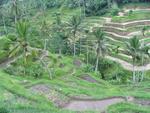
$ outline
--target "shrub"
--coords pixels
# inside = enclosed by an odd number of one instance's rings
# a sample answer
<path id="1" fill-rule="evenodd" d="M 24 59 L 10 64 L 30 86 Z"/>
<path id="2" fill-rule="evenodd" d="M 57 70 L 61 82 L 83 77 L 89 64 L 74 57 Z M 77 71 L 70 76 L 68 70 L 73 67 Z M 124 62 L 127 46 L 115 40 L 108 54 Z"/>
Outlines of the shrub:
<path id="1" fill-rule="evenodd" d="M 7 53 L 3 51 L 0 51 L 0 63 L 4 61 L 7 57 Z"/>
<path id="2" fill-rule="evenodd" d="M 106 0 L 92 0 L 94 1 L 90 0 L 87 0 L 86 3 L 86 7 L 85 12 L 87 16 L 94 16 L 103 15 L 108 11 L 107 2 Z"/>
<path id="3" fill-rule="evenodd" d="M 33 63 L 32 63 L 27 66 L 26 65 L 25 73 L 30 76 L 34 76 L 32 77 L 38 78 L 42 76 L 43 74 L 44 69 L 43 68 L 41 64 L 37 62 Z"/>
<path id="4" fill-rule="evenodd" d="M 133 14 L 133 10 L 130 10 L 128 13 L 129 16 Z"/>
<path id="5" fill-rule="evenodd" d="M 113 16 L 117 16 L 119 12 L 119 8 L 113 8 L 111 11 L 111 15 Z"/>
<path id="6" fill-rule="evenodd" d="M 9 111 L 4 107 L 0 107 L 0 113 L 9 113 Z"/>
<path id="7" fill-rule="evenodd" d="M 90 65 L 85 65 L 84 70 L 84 72 L 93 72 L 94 71 L 94 67 L 93 67 Z"/>
<path id="8" fill-rule="evenodd" d="M 22 58 L 16 61 L 16 62 L 11 64 L 11 66 L 10 66 L 6 69 L 5 70 L 7 73 L 15 75 L 21 75 L 19 76 L 26 74 L 24 75 L 32 76 L 36 78 L 41 77 L 44 73 L 44 69 L 40 62 L 34 61 L 30 60 L 32 61 L 28 60 L 28 61 L 26 65 L 25 65 L 23 60 L 25 59 Z"/>
<path id="9" fill-rule="evenodd" d="M 126 73 L 123 71 L 118 70 L 120 71 L 116 72 L 115 76 L 116 80 L 117 80 L 122 83 L 126 83 L 128 79 L 127 73 Z"/>
<path id="10" fill-rule="evenodd" d="M 51 69 L 51 71 L 53 78 L 56 77 L 62 76 L 67 74 L 65 73 L 67 73 L 65 69 L 57 68 L 53 69 Z"/>

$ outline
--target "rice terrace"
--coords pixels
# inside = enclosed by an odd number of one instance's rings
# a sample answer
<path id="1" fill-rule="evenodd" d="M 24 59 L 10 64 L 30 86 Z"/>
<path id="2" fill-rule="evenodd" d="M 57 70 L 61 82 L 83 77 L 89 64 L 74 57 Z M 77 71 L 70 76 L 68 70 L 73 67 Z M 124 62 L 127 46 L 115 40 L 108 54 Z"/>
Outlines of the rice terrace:
<path id="1" fill-rule="evenodd" d="M 150 0 L 0 0 L 0 113 L 150 113 Z"/>

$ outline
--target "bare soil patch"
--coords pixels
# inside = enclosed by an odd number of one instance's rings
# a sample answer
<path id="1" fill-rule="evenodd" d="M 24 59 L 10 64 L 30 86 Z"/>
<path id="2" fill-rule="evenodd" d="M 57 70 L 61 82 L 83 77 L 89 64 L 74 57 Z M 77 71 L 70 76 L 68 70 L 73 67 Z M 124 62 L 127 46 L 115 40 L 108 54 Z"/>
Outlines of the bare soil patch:
<path id="1" fill-rule="evenodd" d="M 93 83 L 97 83 L 99 82 L 87 74 L 86 75 L 82 75 L 81 78 L 89 82 Z"/>
<path id="2" fill-rule="evenodd" d="M 76 60 L 73 61 L 73 64 L 78 67 L 81 67 L 82 63 L 81 60 L 76 59 Z"/>
<path id="3" fill-rule="evenodd" d="M 126 96 L 126 101 L 136 104 L 144 106 L 150 106 L 150 100 L 143 99 L 135 98 L 131 96 L 127 97 Z"/>
<path id="4" fill-rule="evenodd" d="M 61 94 L 57 91 L 52 88 L 48 85 L 42 84 L 37 84 L 39 85 L 35 85 L 31 87 L 30 86 L 30 91 L 36 94 L 37 94 L 41 95 L 45 97 L 54 103 L 54 105 L 58 107 L 62 107 L 68 103 L 68 98 L 62 94 Z"/>
<path id="5" fill-rule="evenodd" d="M 144 106 L 150 106 L 150 100 L 139 99 L 135 99 L 133 102 L 136 104 L 138 104 Z"/>
<path id="6" fill-rule="evenodd" d="M 71 100 L 70 103 L 69 103 L 63 108 L 75 111 L 79 111 L 92 110 L 98 110 L 102 111 L 106 110 L 108 106 L 121 102 L 125 101 L 124 100 L 124 99 L 119 97 L 117 98 L 116 96 L 115 98 L 111 98 L 102 100 L 88 100 L 90 99 L 86 100 L 87 99 L 83 100 L 85 99 L 81 100 Z"/>

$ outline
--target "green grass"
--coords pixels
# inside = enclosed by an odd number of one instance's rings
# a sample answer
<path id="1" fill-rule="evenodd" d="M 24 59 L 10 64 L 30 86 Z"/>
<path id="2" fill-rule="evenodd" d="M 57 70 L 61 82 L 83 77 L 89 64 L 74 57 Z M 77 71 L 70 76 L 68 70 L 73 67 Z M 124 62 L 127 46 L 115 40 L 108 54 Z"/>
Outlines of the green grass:
<path id="1" fill-rule="evenodd" d="M 150 71 L 146 72 L 145 78 L 148 78 L 141 83 L 134 85 L 129 82 L 128 81 L 125 85 L 115 80 L 116 84 L 110 81 L 106 81 L 102 80 L 100 74 L 92 72 L 85 71 L 86 64 L 82 63 L 84 64 L 80 67 L 73 65 L 73 57 L 69 56 L 64 56 L 60 59 L 58 59 L 58 55 L 54 54 L 49 54 L 55 59 L 57 59 L 57 63 L 53 67 L 55 72 L 53 80 L 50 80 L 47 74 L 44 74 L 42 78 L 36 79 L 30 76 L 24 76 L 10 75 L 1 70 L 0 71 L 0 109 L 4 108 L 11 113 L 77 113 L 75 112 L 66 110 L 55 107 L 52 101 L 48 100 L 45 96 L 37 94 L 32 93 L 29 89 L 33 86 L 40 84 L 45 84 L 51 87 L 54 92 L 55 90 L 56 96 L 62 96 L 57 98 L 59 98 L 65 101 L 64 99 L 75 96 L 80 97 L 86 96 L 90 97 L 94 99 L 102 99 L 117 96 L 133 96 L 139 98 L 146 99 L 150 99 L 150 93 L 146 91 L 150 88 L 150 83 L 148 79 L 150 74 Z M 140 107 L 137 105 L 129 103 L 118 103 L 120 104 L 113 105 L 108 108 L 108 113 L 149 113 L 150 111 L 147 107 Z M 34 27 L 40 27 L 40 23 L 45 19 L 50 25 L 55 21 L 54 15 L 59 9 L 49 9 L 45 14 L 45 18 L 40 11 L 34 15 L 30 21 Z M 149 12 L 140 13 L 142 12 L 134 12 L 132 15 L 123 17 L 113 17 L 113 21 L 122 22 L 134 20 L 139 19 L 150 19 Z M 105 70 L 105 76 L 110 77 L 114 75 L 119 71 L 124 71 L 129 80 L 132 76 L 131 72 L 126 71 L 117 63 L 113 62 L 113 66 Z M 98 16 L 94 17 L 86 17 L 82 25 L 83 28 L 89 28 L 95 24 L 101 25 L 105 21 L 101 17 Z M 81 11 L 78 9 L 69 9 L 63 8 L 58 11 L 63 12 L 62 17 L 62 21 L 68 21 L 72 15 L 77 14 Z M 109 40 L 112 45 L 111 47 L 120 46 L 121 48 L 125 48 L 124 40 L 123 39 Z M 81 76 L 87 74 L 98 81 L 98 83 L 91 83 L 85 80 L 81 79 Z M 114 56 L 127 61 L 131 62 L 131 60 L 123 56 Z M 95 111 L 88 111 L 86 112 L 80 112 L 83 113 L 99 113 Z M 0 57 L 5 57 L 3 51 L 0 51 Z M 140 28 L 134 28 L 128 30 L 135 31 L 142 28 L 138 27 Z M 61 63 L 65 65 L 63 68 L 60 68 L 59 65 Z M 0 50 L 5 45 L 2 40 L 1 43 L 4 44 L 3 46 L 0 46 Z M 24 79 L 29 83 L 23 84 Z M 89 35 L 88 38 L 93 39 L 95 38 Z M 149 38 L 145 40 L 149 43 Z M 80 57 L 76 57 L 76 59 L 80 59 Z M 25 101 L 20 100 L 18 99 L 22 99 Z"/>
<path id="2" fill-rule="evenodd" d="M 0 71 L 0 77 L 1 81 L 0 86 L 0 91 L 1 95 L 0 96 L 1 102 L 3 102 L 2 99 L 6 102 L 1 105 L 8 105 L 7 109 L 11 111 L 13 112 L 11 113 L 17 113 L 22 112 L 22 113 L 26 112 L 31 113 L 37 112 L 35 113 L 40 113 L 40 111 L 43 111 L 43 113 L 54 113 L 72 113 L 71 111 L 67 111 L 54 107 L 51 102 L 47 101 L 46 98 L 30 93 L 31 92 L 25 88 L 27 88 L 31 87 L 37 84 L 46 84 L 50 86 L 56 91 L 60 92 L 65 96 L 78 96 L 83 97 L 80 95 L 85 95 L 93 98 L 94 99 L 101 99 L 116 96 L 126 96 L 128 95 L 143 98 L 150 98 L 150 94 L 143 91 L 149 87 L 149 82 L 144 82 L 138 85 L 141 87 L 134 88 L 134 86 L 130 84 L 122 86 L 118 85 L 112 85 L 109 83 L 102 80 L 97 76 L 91 76 L 94 77 L 97 81 L 98 79 L 99 83 L 91 83 L 87 81 L 80 79 L 81 73 L 77 72 L 73 75 L 65 75 L 61 77 L 59 77 L 53 80 L 49 80 L 45 78 L 41 79 L 35 79 L 31 77 L 27 77 L 15 76 L 6 74 L 2 71 Z M 17 99 L 18 97 L 23 98 L 29 101 L 29 103 L 20 103 Z M 28 80 L 29 82 L 24 85 L 19 83 L 24 80 Z M 118 110 L 119 108 L 113 107 L 109 109 L 112 110 L 111 109 L 115 110 L 114 109 Z M 126 107 L 122 105 L 121 104 L 122 109 L 126 109 Z M 12 96 L 7 95 L 10 94 L 7 92 L 11 92 Z M 76 74 L 80 77 L 75 76 Z M 9 102 L 10 103 L 12 104 L 10 106 Z M 93 73 L 89 73 L 89 75 L 91 74 Z M 110 111 L 110 113 L 114 112 Z M 130 108 L 134 109 L 133 107 Z M 107 71 L 110 72 L 112 71 Z M 33 103 L 35 104 L 30 104 Z M 92 112 L 95 113 L 97 112 Z"/>
<path id="3" fill-rule="evenodd" d="M 134 104 L 128 103 L 118 103 L 120 104 L 113 105 L 109 107 L 108 112 L 109 113 L 149 113 L 150 111 L 148 107 L 145 107 Z"/>
<path id="4" fill-rule="evenodd" d="M 126 22 L 130 21 L 141 20 L 150 19 L 150 12 L 148 11 L 133 11 L 133 13 L 129 15 L 128 13 L 126 16 L 120 17 L 116 16 L 112 17 L 112 21 L 115 22 Z"/>
<path id="5" fill-rule="evenodd" d="M 125 8 L 129 9 L 134 8 L 142 8 L 140 9 L 145 8 L 150 8 L 150 3 L 146 2 L 148 3 L 139 3 L 133 2 L 135 3 L 129 3 L 121 6 L 120 8 Z"/>
<path id="6" fill-rule="evenodd" d="M 68 56 L 70 57 L 65 56 L 58 60 L 58 64 L 57 62 L 55 69 L 60 71 L 60 68 L 58 68 L 60 62 L 65 64 L 65 66 L 62 70 L 66 70 L 65 73 L 61 73 L 60 75 L 55 77 L 53 80 L 49 80 L 47 77 L 43 76 L 43 78 L 37 79 L 27 76 L 17 76 L 9 75 L 2 71 L 0 71 L 0 94 L 1 92 L 0 98 L 2 103 L 3 103 L 2 106 L 7 106 L 6 108 L 13 113 L 20 113 L 18 112 L 24 113 L 28 112 L 29 113 L 40 113 L 41 111 L 44 113 L 73 113 L 75 112 L 68 111 L 61 109 L 55 107 L 52 102 L 48 101 L 44 96 L 39 96 L 41 95 L 31 93 L 28 89 L 33 86 L 37 85 L 38 84 L 45 84 L 49 86 L 51 86 L 52 90 L 56 91 L 56 94 L 61 94 L 61 99 L 63 100 L 67 96 L 72 97 L 77 96 L 79 97 L 86 96 L 90 97 L 94 99 L 100 99 L 117 96 L 128 96 L 126 95 L 149 99 L 150 98 L 150 94 L 145 91 L 149 86 L 149 82 L 144 82 L 140 84 L 141 88 L 137 87 L 136 89 L 132 84 L 123 85 L 125 86 L 119 85 L 111 85 L 113 84 L 106 82 L 108 81 L 101 80 L 99 75 L 91 72 L 88 73 L 91 77 L 95 78 L 99 83 L 91 83 L 80 78 L 80 76 L 84 75 L 86 72 L 84 70 L 84 65 L 80 68 L 76 67 L 78 66 L 73 65 L 73 61 L 72 57 Z M 106 71 L 109 74 L 113 73 L 117 68 L 120 70 L 123 68 L 117 66 L 117 64 L 112 67 Z M 27 103 L 20 103 L 19 99 L 17 98 L 21 98 L 26 99 Z M 28 81 L 28 83 L 24 84 L 22 84 L 23 79 Z M 70 71 L 73 67 L 74 69 L 74 73 Z M 57 57 L 57 55 L 51 54 L 53 57 Z M 91 111 L 87 112 L 82 112 L 85 113 L 91 113 Z M 122 106 L 123 110 L 124 109 L 126 108 Z M 13 96 L 9 96 L 10 93 Z M 4 100 L 5 102 L 4 104 L 3 102 Z M 97 112 L 92 112 L 95 113 Z"/>

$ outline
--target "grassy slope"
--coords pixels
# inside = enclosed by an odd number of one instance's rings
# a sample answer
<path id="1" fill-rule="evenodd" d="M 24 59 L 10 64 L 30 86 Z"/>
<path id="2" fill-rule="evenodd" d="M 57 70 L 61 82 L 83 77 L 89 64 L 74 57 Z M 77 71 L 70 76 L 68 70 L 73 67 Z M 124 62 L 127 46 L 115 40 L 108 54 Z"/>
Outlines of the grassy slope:
<path id="1" fill-rule="evenodd" d="M 146 20 L 150 19 L 150 12 L 148 11 L 133 11 L 133 13 L 131 14 L 127 14 L 126 16 L 120 17 L 116 16 L 112 18 L 112 21 L 115 22 L 125 22 L 139 20 Z"/>
<path id="2" fill-rule="evenodd" d="M 98 76 L 93 73 L 89 73 L 92 77 L 96 79 L 100 83 L 91 83 L 82 79 L 79 77 L 85 73 L 83 68 L 84 66 L 81 68 L 76 67 L 78 66 L 74 66 L 72 62 L 73 62 L 72 58 L 68 57 L 63 57 L 62 62 L 67 66 L 62 69 L 63 70 L 69 67 L 74 69 L 74 73 L 70 71 L 66 73 L 62 73 L 53 80 L 49 80 L 45 75 L 44 78 L 39 79 L 35 79 L 31 77 L 11 76 L 7 74 L 2 71 L 0 71 L 0 77 L 1 81 L 0 86 L 0 93 L 1 91 L 0 99 L 3 104 L 8 106 L 7 109 L 12 111 L 14 111 L 14 113 L 25 112 L 32 113 L 36 112 L 37 113 L 44 109 L 43 113 L 49 113 L 48 111 L 54 112 L 55 113 L 59 113 L 59 112 L 63 113 L 67 113 L 70 111 L 61 110 L 53 106 L 54 105 L 43 96 L 40 96 L 36 94 L 31 93 L 28 89 L 30 87 L 39 84 L 46 84 L 53 87 L 52 88 L 52 89 L 62 93 L 62 95 L 66 96 L 80 96 L 78 97 L 86 96 L 91 97 L 97 99 L 101 99 L 116 96 L 126 96 L 128 95 L 137 97 L 142 98 L 150 98 L 150 94 L 146 93 L 144 90 L 148 88 L 150 84 L 148 83 L 150 82 L 145 82 L 138 85 L 142 87 L 133 88 L 137 86 L 127 85 L 121 86 L 123 85 L 118 85 L 114 86 L 109 83 L 102 80 Z M 25 84 L 23 84 L 24 79 L 25 80 L 29 81 Z M 62 70 L 58 67 L 54 67 L 58 70 Z M 23 102 L 19 100 L 17 99 L 19 98 L 23 99 Z M 113 70 L 109 71 L 110 72 Z M 13 103 L 11 104 L 8 103 Z"/>
<path id="3" fill-rule="evenodd" d="M 131 14 L 133 15 L 129 15 L 127 14 L 126 16 L 122 17 L 118 17 L 116 16 L 112 18 L 112 21 L 117 22 L 124 22 L 136 20 L 143 19 L 150 19 L 149 12 L 150 11 L 135 11 Z M 124 5 L 118 6 L 122 9 L 137 9 L 135 8 L 141 9 L 139 8 L 144 9 L 149 9 L 150 7 L 150 3 L 129 3 Z"/>
<path id="4" fill-rule="evenodd" d="M 80 75 L 84 73 L 85 73 L 83 67 L 79 69 L 79 68 L 74 66 L 72 63 L 73 62 L 71 57 L 64 57 L 62 61 L 67 66 L 63 68 L 65 69 L 56 68 L 58 75 L 55 79 L 50 81 L 47 77 L 45 77 L 41 79 L 36 79 L 29 77 L 25 77 L 15 76 L 9 75 L 2 71 L 0 71 L 0 104 L 0 108 L 4 106 L 5 108 L 7 105 L 7 109 L 11 111 L 11 113 L 65 113 L 73 113 L 70 111 L 61 110 L 53 106 L 52 102 L 48 101 L 45 97 L 35 94 L 33 94 L 25 87 L 30 87 L 37 84 L 47 84 L 54 87 L 52 88 L 58 90 L 64 95 L 71 96 L 77 96 L 86 95 L 93 98 L 100 99 L 115 96 L 127 96 L 127 95 L 148 99 L 150 99 L 150 94 L 144 89 L 148 89 L 150 86 L 149 81 L 146 81 L 142 83 L 137 86 L 127 85 L 111 85 L 111 84 L 100 79 L 99 80 L 99 76 L 94 74 L 95 73 L 89 73 L 89 76 L 90 75 L 100 82 L 101 83 L 90 83 L 84 80 L 80 79 Z M 150 112 L 148 108 L 139 107 L 139 106 L 133 104 L 123 103 L 122 104 L 118 104 L 110 107 L 108 111 L 110 112 L 108 113 L 133 113 L 135 112 L 146 113 Z M 46 20 L 47 20 L 51 23 L 54 19 L 53 16 L 53 12 L 55 12 L 55 9 L 47 12 Z M 69 10 L 63 11 L 66 15 L 62 18 L 67 19 L 69 19 L 71 14 L 76 13 L 80 10 L 76 9 L 78 10 L 67 11 Z M 86 20 L 88 24 L 89 23 L 93 21 L 96 23 L 99 22 L 99 17 L 93 17 L 98 19 L 89 18 Z M 37 16 L 39 17 L 32 20 L 34 20 L 34 24 L 36 25 L 43 20 L 43 17 L 39 16 Z M 75 68 L 75 73 L 71 72 L 67 72 L 73 68 Z M 26 84 L 22 84 L 23 79 L 24 80 L 30 81 Z M 114 69 L 110 69 L 109 72 L 115 71 L 114 70 Z M 20 100 L 17 98 L 23 98 L 23 102 Z M 66 72 L 62 70 L 67 70 Z M 85 25 L 89 25 L 87 24 L 85 23 Z M 93 112 L 88 112 L 91 113 Z"/>
<path id="5" fill-rule="evenodd" d="M 150 3 L 130 3 L 120 6 L 120 8 L 129 8 L 127 9 L 136 8 L 150 8 Z"/>

